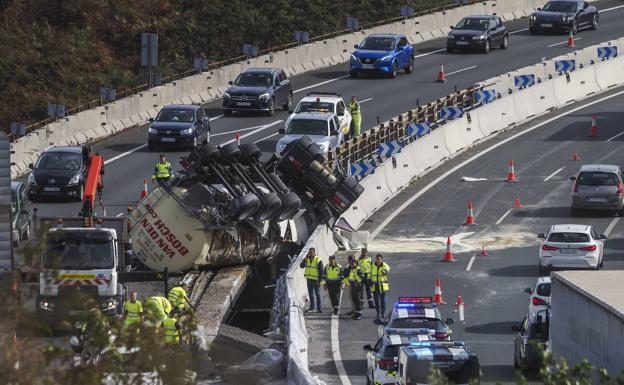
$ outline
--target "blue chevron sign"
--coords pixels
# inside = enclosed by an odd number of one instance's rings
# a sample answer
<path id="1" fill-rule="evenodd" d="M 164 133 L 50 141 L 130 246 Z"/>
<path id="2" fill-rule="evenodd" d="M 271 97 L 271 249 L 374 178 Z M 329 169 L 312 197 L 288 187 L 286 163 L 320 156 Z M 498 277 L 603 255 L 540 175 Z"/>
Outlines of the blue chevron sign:
<path id="1" fill-rule="evenodd" d="M 428 123 L 410 123 L 407 128 L 408 135 L 413 137 L 416 136 L 420 137 L 424 135 L 429 133 L 431 131 L 430 126 Z"/>
<path id="2" fill-rule="evenodd" d="M 529 75 L 518 75 L 514 77 L 514 83 L 516 88 L 530 87 L 531 86 L 535 84 L 535 75 L 531 74 Z"/>
<path id="3" fill-rule="evenodd" d="M 483 104 L 491 102 L 495 100 L 496 100 L 496 92 L 494 89 L 490 90 L 488 90 L 482 89 L 484 90 L 479 90 L 474 93 L 475 101 L 477 103 L 483 103 Z"/>
<path id="4" fill-rule="evenodd" d="M 555 61 L 555 68 L 556 72 L 562 73 L 574 71 L 576 66 L 576 64 L 575 60 L 557 60 L 559 61 Z"/>
<path id="5" fill-rule="evenodd" d="M 396 141 L 391 141 L 393 142 L 388 142 L 379 144 L 377 149 L 377 153 L 379 157 L 384 158 L 388 158 L 401 151 L 402 146 L 400 142 Z"/>
<path id="6" fill-rule="evenodd" d="M 440 111 L 440 119 L 449 120 L 457 119 L 462 117 L 464 113 L 463 108 L 459 107 L 443 107 Z"/>
<path id="7" fill-rule="evenodd" d="M 617 57 L 618 53 L 617 50 L 617 46 L 606 46 L 604 47 L 598 47 L 597 50 L 598 59 L 607 59 Z"/>
<path id="8" fill-rule="evenodd" d="M 375 163 L 372 161 L 362 161 L 360 162 L 352 163 L 351 165 L 350 172 L 352 176 L 364 177 L 365 176 L 373 173 L 376 167 Z"/>

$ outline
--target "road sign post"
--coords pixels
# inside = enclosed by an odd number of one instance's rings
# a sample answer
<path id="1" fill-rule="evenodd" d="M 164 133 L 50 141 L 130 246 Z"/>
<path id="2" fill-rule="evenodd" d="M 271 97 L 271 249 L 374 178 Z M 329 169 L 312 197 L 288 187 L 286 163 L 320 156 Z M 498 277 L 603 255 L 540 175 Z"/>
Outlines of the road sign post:
<path id="1" fill-rule="evenodd" d="M 148 67 L 148 84 L 151 89 L 153 83 L 152 74 L 152 67 L 158 65 L 158 34 L 154 33 L 141 33 L 141 65 L 144 67 Z"/>

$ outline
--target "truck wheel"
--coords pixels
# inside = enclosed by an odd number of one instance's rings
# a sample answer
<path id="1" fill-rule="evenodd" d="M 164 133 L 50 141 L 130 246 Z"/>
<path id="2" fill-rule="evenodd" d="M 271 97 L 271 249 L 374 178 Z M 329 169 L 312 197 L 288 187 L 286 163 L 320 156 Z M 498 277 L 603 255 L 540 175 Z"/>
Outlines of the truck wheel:
<path id="1" fill-rule="evenodd" d="M 240 145 L 240 150 L 242 153 L 241 161 L 244 163 L 248 163 L 251 159 L 259 159 L 262 154 L 262 152 L 258 146 L 254 143 L 245 143 Z"/>
<path id="2" fill-rule="evenodd" d="M 293 218 L 299 211 L 301 204 L 301 200 L 295 192 L 290 192 L 282 198 L 282 202 L 281 211 L 279 218 L 280 221 Z"/>
<path id="3" fill-rule="evenodd" d="M 220 154 L 220 152 L 218 148 L 214 145 L 210 143 L 205 144 L 207 145 L 201 147 L 201 150 L 206 157 L 209 158 L 218 158 Z"/>
<path id="4" fill-rule="evenodd" d="M 248 194 L 238 198 L 231 201 L 226 210 L 228 215 L 230 219 L 235 221 L 240 222 L 251 217 L 257 212 L 260 207 L 261 203 L 260 199 L 254 194 Z"/>
<path id="5" fill-rule="evenodd" d="M 282 201 L 276 193 L 268 193 L 270 194 L 265 194 L 260 197 L 261 204 L 259 210 L 256 215 L 256 219 L 263 221 L 271 219 L 278 215 L 282 205 Z"/>
<path id="6" fill-rule="evenodd" d="M 241 151 L 240 147 L 237 142 L 233 142 L 225 145 L 221 147 L 221 151 L 223 155 L 226 160 L 230 160 L 239 158 L 241 154 Z"/>
<path id="7" fill-rule="evenodd" d="M 281 192 L 286 194 L 286 193 L 290 192 L 290 190 L 276 173 L 271 173 L 270 175 L 269 173 L 269 178 L 273 183 L 277 189 Z"/>

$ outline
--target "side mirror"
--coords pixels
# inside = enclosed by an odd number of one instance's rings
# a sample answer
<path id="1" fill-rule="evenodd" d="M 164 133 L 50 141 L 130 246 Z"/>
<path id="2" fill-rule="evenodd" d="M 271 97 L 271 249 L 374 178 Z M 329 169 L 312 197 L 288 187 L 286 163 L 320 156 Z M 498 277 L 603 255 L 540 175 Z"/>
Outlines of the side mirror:
<path id="1" fill-rule="evenodd" d="M 331 136 L 335 136 L 338 135 L 338 131 L 334 129 L 335 130 L 330 130 L 330 134 Z"/>
<path id="2" fill-rule="evenodd" d="M 381 326 L 378 326 L 377 330 L 377 334 L 378 338 L 381 338 L 383 336 L 384 332 L 384 326 L 380 325 Z"/>
<path id="3" fill-rule="evenodd" d="M 132 243 L 130 242 L 124 242 L 123 246 L 126 251 L 132 250 Z"/>
<path id="4" fill-rule="evenodd" d="M 602 240 L 606 240 L 607 238 L 607 236 L 603 234 L 600 234 L 597 239 Z"/>
<path id="5" fill-rule="evenodd" d="M 537 233 L 537 238 L 541 239 L 545 239 L 546 238 L 544 233 L 539 233 L 538 235 Z"/>
<path id="6" fill-rule="evenodd" d="M 291 109 L 288 110 L 288 113 L 291 114 L 295 111 L 291 108 Z"/>
<path id="7" fill-rule="evenodd" d="M 537 11 L 541 11 L 542 9 L 543 8 L 539 7 L 538 6 Z"/>
<path id="8" fill-rule="evenodd" d="M 132 263 L 133 255 L 131 250 L 126 250 L 124 253 L 124 261 L 126 266 L 128 266 L 132 265 Z"/>
<path id="9" fill-rule="evenodd" d="M 233 81 L 228 81 L 228 85 L 233 85 Z"/>
<path id="10" fill-rule="evenodd" d="M 345 111 L 343 110 L 344 111 L 339 111 L 337 115 L 340 116 L 344 116 L 345 115 Z"/>
<path id="11" fill-rule="evenodd" d="M 588 3 L 584 3 L 583 8 L 583 10 L 587 9 L 589 5 Z"/>
<path id="12" fill-rule="evenodd" d="M 447 318 L 445 322 L 447 325 L 451 325 L 454 324 L 454 319 L 452 318 Z"/>
<path id="13" fill-rule="evenodd" d="M 577 179 L 575 178 L 577 177 L 574 176 L 570 177 L 571 182 L 572 181 L 575 181 Z"/>
<path id="14" fill-rule="evenodd" d="M 512 326 L 511 329 L 514 332 L 521 332 L 521 328 L 519 326 L 515 325 L 516 326 Z"/>
<path id="15" fill-rule="evenodd" d="M 450 28 L 452 31 L 455 27 L 454 26 L 450 26 Z"/>
<path id="16" fill-rule="evenodd" d="M 542 323 L 543 319 L 542 315 L 537 315 L 536 320 L 536 322 L 539 323 L 537 324 Z"/>
<path id="17" fill-rule="evenodd" d="M 393 361 L 394 363 L 398 363 L 398 357 L 393 357 Z"/>
<path id="18" fill-rule="evenodd" d="M 373 349 L 371 345 L 369 344 L 367 344 L 363 346 L 363 350 L 368 351 L 372 351 Z"/>
<path id="19" fill-rule="evenodd" d="M 533 289 L 531 288 L 527 288 L 523 291 L 528 294 L 533 294 Z"/>
<path id="20" fill-rule="evenodd" d="M 148 121 L 150 122 L 154 122 L 154 118 L 149 118 Z"/>
<path id="21" fill-rule="evenodd" d="M 33 163 L 29 163 L 28 166 L 29 169 L 34 169 L 34 167 Z"/>
<path id="22" fill-rule="evenodd" d="M 358 43 L 357 45 L 356 43 L 354 46 L 355 49 L 358 49 L 359 47 Z"/>
<path id="23" fill-rule="evenodd" d="M 289 84 L 291 82 L 287 79 L 283 80 L 280 84 L 280 86 L 285 86 Z"/>
<path id="24" fill-rule="evenodd" d="M 287 131 L 283 128 L 280 128 L 278 131 L 279 134 L 285 134 L 286 132 Z"/>
<path id="25" fill-rule="evenodd" d="M 76 336 L 72 336 L 69 341 L 72 351 L 77 354 L 81 354 L 84 348 L 84 344 L 82 340 Z"/>

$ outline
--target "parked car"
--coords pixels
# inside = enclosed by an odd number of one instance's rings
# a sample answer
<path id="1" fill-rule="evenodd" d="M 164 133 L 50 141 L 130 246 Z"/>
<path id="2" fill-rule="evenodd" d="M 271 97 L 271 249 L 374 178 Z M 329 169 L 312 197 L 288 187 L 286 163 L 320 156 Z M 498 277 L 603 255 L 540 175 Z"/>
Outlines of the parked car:
<path id="1" fill-rule="evenodd" d="M 538 312 L 547 308 L 550 304 L 551 284 L 551 280 L 550 276 L 538 277 L 535 288 L 529 288 L 525 289 L 526 293 L 530 294 L 529 305 L 529 313 L 537 314 Z"/>
<path id="2" fill-rule="evenodd" d="M 528 313 L 519 326 L 512 326 L 512 331 L 517 332 L 514 343 L 514 368 L 524 370 L 538 368 L 540 363 L 537 347 L 540 346 L 545 349 L 548 343 L 549 323 L 549 310 L 541 310 L 536 314 L 532 313 Z"/>
<path id="3" fill-rule="evenodd" d="M 582 269 L 598 269 L 603 266 L 604 240 L 606 240 L 606 236 L 597 234 L 591 225 L 566 224 L 552 225 L 547 234 L 538 234 L 538 238 L 544 239 L 539 252 L 539 274 L 542 275 L 553 269 L 579 268 Z"/>
<path id="4" fill-rule="evenodd" d="M 571 215 L 577 215 L 580 209 L 603 210 L 613 211 L 624 217 L 624 189 L 622 169 L 616 165 L 583 165 L 576 177 L 570 177 L 574 184 L 572 191 Z"/>
<path id="5" fill-rule="evenodd" d="M 150 124 L 148 128 L 148 150 L 154 150 L 160 147 L 169 146 L 194 148 L 200 144 L 207 144 L 210 140 L 210 126 L 209 119 L 204 110 L 201 106 L 193 105 L 167 105 L 162 108 L 155 119 L 150 119 Z"/>
<path id="6" fill-rule="evenodd" d="M 354 46 L 355 50 L 350 57 L 350 77 L 356 77 L 361 73 L 373 73 L 386 75 L 392 78 L 396 77 L 399 70 L 403 70 L 407 73 L 411 73 L 413 69 L 414 55 L 413 47 L 408 41 L 406 35 L 380 34 L 378 35 L 370 35 L 365 38 L 361 44 Z"/>
<path id="7" fill-rule="evenodd" d="M 336 148 L 344 142 L 344 135 L 340 128 L 340 121 L 336 114 L 329 112 L 304 112 L 296 115 L 289 120 L 285 129 L 280 129 L 278 133 L 286 135 L 279 139 L 276 145 L 276 152 L 282 154 L 286 148 L 290 143 L 300 139 L 305 136 L 309 137 L 320 149 L 321 153 L 325 154 L 331 150 Z"/>
<path id="8" fill-rule="evenodd" d="M 53 146 L 45 150 L 39 157 L 35 164 L 28 164 L 32 171 L 28 178 L 28 189 L 29 199 L 32 201 L 47 197 L 71 199 L 78 201 L 82 201 L 84 193 L 84 184 L 90 152 L 90 148 L 86 146 L 79 146 L 75 147 L 65 146 Z"/>
<path id="9" fill-rule="evenodd" d="M 448 325 L 454 324 L 454 319 L 449 317 L 444 319 L 437 305 L 433 303 L 432 297 L 399 297 L 399 299 L 392 308 L 387 317 L 388 321 L 382 325 L 378 326 L 378 338 L 386 334 L 409 332 L 417 334 L 433 336 L 434 339 L 444 341 L 451 340 L 452 330 Z"/>
<path id="10" fill-rule="evenodd" d="M 340 131 L 341 129 L 346 139 L 348 138 L 352 119 L 351 115 L 343 99 L 339 94 L 331 92 L 310 92 L 300 101 L 291 113 L 286 122 L 284 127 L 288 127 L 290 120 L 298 114 L 305 112 L 328 112 L 336 114 L 338 116 Z"/>
<path id="11" fill-rule="evenodd" d="M 567 33 L 571 30 L 574 34 L 581 29 L 598 29 L 599 13 L 596 7 L 588 4 L 586 1 L 570 0 L 557 0 L 548 2 L 541 8 L 537 8 L 537 11 L 529 16 L 529 31 L 533 34 L 543 32 L 563 32 Z"/>
<path id="12" fill-rule="evenodd" d="M 293 92 L 291 83 L 282 69 L 274 68 L 250 68 L 239 74 L 235 80 L 229 82 L 230 86 L 223 95 L 223 114 L 227 116 L 236 111 L 248 111 L 263 112 L 270 116 L 274 114 L 275 109 L 279 107 L 286 111 L 290 110 L 292 103 L 292 96 Z"/>
<path id="13" fill-rule="evenodd" d="M 19 182 L 11 182 L 12 204 L 12 221 L 13 243 L 16 248 L 22 240 L 28 240 L 30 236 L 31 215 L 30 212 L 30 204 L 25 183 Z"/>
<path id="14" fill-rule="evenodd" d="M 447 36 L 447 51 L 450 53 L 462 49 L 467 49 L 478 50 L 484 53 L 488 53 L 492 47 L 498 46 L 502 49 L 508 48 L 509 44 L 509 34 L 500 17 L 496 16 L 469 16 L 461 19 L 455 26 L 451 26 L 451 31 Z"/>

